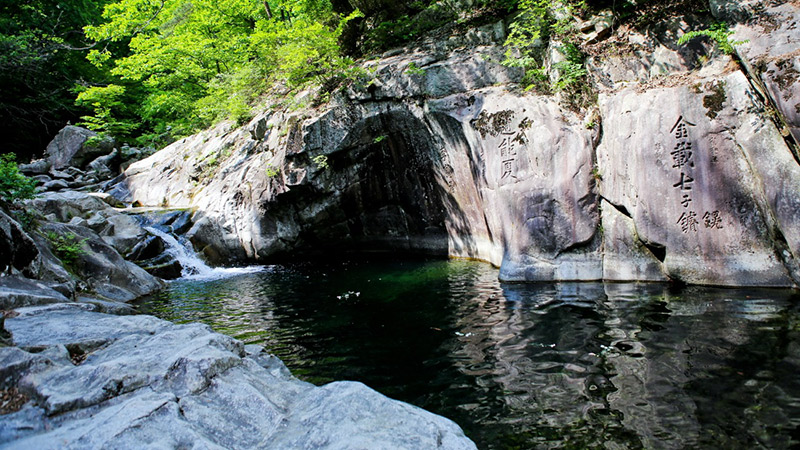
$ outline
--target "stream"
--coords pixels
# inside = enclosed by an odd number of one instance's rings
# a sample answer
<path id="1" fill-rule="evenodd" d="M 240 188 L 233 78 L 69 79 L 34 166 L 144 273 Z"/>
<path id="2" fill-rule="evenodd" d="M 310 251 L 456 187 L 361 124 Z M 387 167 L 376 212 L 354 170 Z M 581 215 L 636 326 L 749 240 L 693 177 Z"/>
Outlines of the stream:
<path id="1" fill-rule="evenodd" d="M 176 322 L 203 322 L 248 344 L 260 344 L 281 358 L 297 377 L 318 385 L 337 380 L 358 380 L 390 397 L 402 400 L 455 420 L 481 449 L 572 448 L 785 448 L 800 445 L 800 298 L 793 290 L 674 288 L 661 284 L 577 283 L 518 284 L 499 283 L 497 270 L 484 263 L 461 260 L 390 260 L 366 257 L 358 260 L 280 265 L 183 278 L 170 283 L 166 290 L 139 303 L 140 311 Z"/>

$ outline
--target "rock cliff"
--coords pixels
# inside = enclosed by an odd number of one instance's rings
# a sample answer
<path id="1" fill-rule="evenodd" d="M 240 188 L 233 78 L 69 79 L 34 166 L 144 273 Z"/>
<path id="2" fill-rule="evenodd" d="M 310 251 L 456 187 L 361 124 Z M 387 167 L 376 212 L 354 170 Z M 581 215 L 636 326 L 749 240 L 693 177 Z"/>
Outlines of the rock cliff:
<path id="1" fill-rule="evenodd" d="M 690 17 L 647 32 L 625 29 L 588 28 L 587 40 L 610 40 L 586 61 L 597 102 L 578 111 L 562 98 L 521 92 L 519 70 L 501 65 L 505 28 L 502 22 L 364 63 L 375 75 L 368 83 L 336 91 L 324 107 L 303 106 L 315 93 L 297 96 L 295 109 L 274 106 L 241 128 L 226 123 L 175 143 L 147 159 L 133 164 L 111 193 L 126 202 L 197 209 L 190 238 L 211 261 L 257 260 L 334 251 L 410 251 L 482 259 L 498 266 L 504 280 L 644 280 L 716 285 L 796 286 L 800 278 L 800 172 L 797 155 L 800 95 L 797 80 L 800 7 L 794 2 L 773 2 L 768 5 L 714 0 L 710 8 L 718 18 L 736 22 L 732 39 L 745 41 L 731 57 L 700 41 L 679 47 L 676 39 L 696 25 Z"/>

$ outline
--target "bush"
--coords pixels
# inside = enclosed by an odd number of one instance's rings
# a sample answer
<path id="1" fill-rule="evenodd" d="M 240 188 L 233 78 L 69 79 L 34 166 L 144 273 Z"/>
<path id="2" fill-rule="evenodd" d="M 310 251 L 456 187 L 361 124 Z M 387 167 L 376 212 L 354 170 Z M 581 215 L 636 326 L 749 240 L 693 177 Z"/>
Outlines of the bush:
<path id="1" fill-rule="evenodd" d="M 86 253 L 83 246 L 87 238 L 82 239 L 72 233 L 68 233 L 61 235 L 54 232 L 48 232 L 45 236 L 51 245 L 52 252 L 65 264 L 69 266 L 75 263 L 80 256 Z"/>
<path id="2" fill-rule="evenodd" d="M 13 203 L 19 200 L 33 198 L 36 193 L 35 185 L 35 181 L 20 173 L 17 165 L 15 161 L 15 155 L 11 153 L 0 155 L 0 199 L 4 202 L 9 203 Z"/>

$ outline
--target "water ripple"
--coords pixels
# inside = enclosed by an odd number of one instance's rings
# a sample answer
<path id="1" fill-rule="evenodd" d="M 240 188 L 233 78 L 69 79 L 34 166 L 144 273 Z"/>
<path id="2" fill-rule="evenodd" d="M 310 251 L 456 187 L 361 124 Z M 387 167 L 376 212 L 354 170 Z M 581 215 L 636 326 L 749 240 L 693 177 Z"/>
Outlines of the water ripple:
<path id="1" fill-rule="evenodd" d="M 318 384 L 344 379 L 359 380 L 392 397 L 407 401 L 456 420 L 481 448 L 788 448 L 800 445 L 800 308 L 792 291 L 695 288 L 676 290 L 664 285 L 583 283 L 507 284 L 497 282 L 497 271 L 486 265 L 468 261 L 355 261 L 322 265 L 272 266 L 269 270 L 210 280 L 184 279 L 171 283 L 165 292 L 142 303 L 141 310 L 175 321 L 202 321 L 245 342 L 261 344 L 282 358 L 297 376 Z"/>

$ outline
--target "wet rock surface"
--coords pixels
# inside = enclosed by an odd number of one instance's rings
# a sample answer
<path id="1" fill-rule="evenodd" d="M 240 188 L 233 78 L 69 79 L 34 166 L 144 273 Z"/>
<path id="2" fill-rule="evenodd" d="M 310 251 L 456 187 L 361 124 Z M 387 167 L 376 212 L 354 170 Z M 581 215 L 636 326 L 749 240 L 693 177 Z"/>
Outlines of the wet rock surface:
<path id="1" fill-rule="evenodd" d="M 7 318 L 4 325 L 15 347 L 0 348 L 0 372 L 4 389 L 14 385 L 31 399 L 20 410 L 4 416 L 0 429 L 0 445 L 4 448 L 138 448 L 143 445 L 171 447 L 218 448 L 420 448 L 463 449 L 476 448 L 453 422 L 410 405 L 389 399 L 359 383 L 341 381 L 318 387 L 295 379 L 280 361 L 256 346 L 247 346 L 198 324 L 176 325 L 148 316 L 118 316 L 100 313 L 83 304 L 62 304 L 17 309 L 15 317 Z"/>

